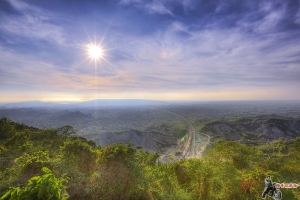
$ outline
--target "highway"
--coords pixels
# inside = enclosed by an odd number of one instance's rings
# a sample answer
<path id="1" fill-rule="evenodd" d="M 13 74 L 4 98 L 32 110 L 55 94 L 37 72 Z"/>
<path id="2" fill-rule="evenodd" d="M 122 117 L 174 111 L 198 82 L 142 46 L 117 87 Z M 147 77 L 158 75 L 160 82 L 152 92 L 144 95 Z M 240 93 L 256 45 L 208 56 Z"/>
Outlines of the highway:
<path id="1" fill-rule="evenodd" d="M 177 113 L 171 111 L 165 110 L 161 110 L 159 111 L 164 111 L 170 113 L 179 117 L 187 123 L 188 127 L 188 132 L 183 143 L 180 142 L 177 147 L 172 149 L 168 153 L 160 155 L 160 160 L 165 160 L 165 158 L 170 156 L 174 158 L 176 160 L 190 158 L 201 158 L 203 153 L 205 150 L 210 141 L 210 136 L 206 134 L 202 133 L 197 133 L 198 135 L 198 139 L 200 136 L 201 140 L 196 141 L 196 132 L 192 124 L 183 116 Z M 181 154 L 176 156 L 176 152 L 181 152 Z M 158 110 L 160 109 L 155 109 Z"/>

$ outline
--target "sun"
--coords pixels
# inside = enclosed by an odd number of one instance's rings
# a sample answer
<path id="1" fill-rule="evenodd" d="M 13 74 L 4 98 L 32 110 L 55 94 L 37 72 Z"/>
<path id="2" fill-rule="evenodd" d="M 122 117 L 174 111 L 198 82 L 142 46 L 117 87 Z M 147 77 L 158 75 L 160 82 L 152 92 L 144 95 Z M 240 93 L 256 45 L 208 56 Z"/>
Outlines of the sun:
<path id="1" fill-rule="evenodd" d="M 95 60 L 97 60 L 101 58 L 102 58 L 103 54 L 103 52 L 102 48 L 98 45 L 91 44 L 87 46 L 89 47 L 87 48 L 89 57 Z"/>

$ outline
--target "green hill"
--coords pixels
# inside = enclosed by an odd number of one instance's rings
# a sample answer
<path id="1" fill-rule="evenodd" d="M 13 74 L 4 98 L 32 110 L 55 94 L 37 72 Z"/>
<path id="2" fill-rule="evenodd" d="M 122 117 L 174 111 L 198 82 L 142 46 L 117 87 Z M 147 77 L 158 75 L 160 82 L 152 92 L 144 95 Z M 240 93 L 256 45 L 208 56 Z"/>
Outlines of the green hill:
<path id="1" fill-rule="evenodd" d="M 66 126 L 56 129 L 40 129 L 13 122 L 3 117 L 0 121 L 0 193 L 1 199 L 198 199 L 221 200 L 259 199 L 264 188 L 264 179 L 267 175 L 271 175 L 273 181 L 283 183 L 295 182 L 300 184 L 300 138 L 287 140 L 280 139 L 264 145 L 251 146 L 230 141 L 220 140 L 216 142 L 206 152 L 202 159 L 190 159 L 167 163 L 157 162 L 158 154 L 138 150 L 129 144 L 125 145 L 120 144 L 103 147 L 98 146 L 93 142 L 77 136 L 72 127 Z M 281 189 L 284 199 L 300 199 L 300 188 L 295 189 Z"/>

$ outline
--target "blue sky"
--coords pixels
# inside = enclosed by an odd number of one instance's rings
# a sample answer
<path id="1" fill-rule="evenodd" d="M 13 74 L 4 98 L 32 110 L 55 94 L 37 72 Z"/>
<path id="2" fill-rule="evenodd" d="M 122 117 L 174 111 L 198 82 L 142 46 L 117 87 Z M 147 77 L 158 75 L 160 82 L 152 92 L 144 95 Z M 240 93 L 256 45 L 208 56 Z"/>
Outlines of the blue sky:
<path id="1" fill-rule="evenodd" d="M 173 100 L 248 100 L 285 99 L 300 100 L 300 0 L 277 1 L 273 0 L 218 0 L 214 1 L 202 0 L 99 0 L 72 1 L 62 0 L 0 0 L 0 90 L 2 102 L 35 100 L 50 101 L 80 101 L 98 98 L 111 98 Z M 101 45 L 105 55 L 98 63 L 88 58 L 87 45 L 92 43 Z"/>

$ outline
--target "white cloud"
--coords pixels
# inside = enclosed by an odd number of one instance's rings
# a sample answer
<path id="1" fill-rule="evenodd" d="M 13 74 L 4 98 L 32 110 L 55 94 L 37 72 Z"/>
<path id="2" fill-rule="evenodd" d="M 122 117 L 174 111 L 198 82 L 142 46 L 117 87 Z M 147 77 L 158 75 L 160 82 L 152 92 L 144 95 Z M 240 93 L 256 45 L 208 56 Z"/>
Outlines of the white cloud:
<path id="1" fill-rule="evenodd" d="M 287 5 L 285 2 L 281 2 L 280 6 L 275 6 L 274 2 L 271 1 L 269 2 L 264 1 L 259 4 L 259 10 L 249 13 L 239 20 L 237 24 L 241 27 L 247 29 L 251 30 L 259 34 L 266 34 L 270 33 L 275 32 L 277 31 L 277 27 L 279 23 L 282 19 L 284 19 L 287 14 L 288 10 L 287 9 Z M 261 15 L 265 16 L 261 19 L 256 21 L 249 20 L 249 17 L 251 20 L 251 17 L 255 16 L 259 16 Z"/>
<path id="2" fill-rule="evenodd" d="M 132 4 L 136 6 L 138 8 L 146 10 L 146 12 L 150 13 L 151 14 L 169 14 L 173 16 L 173 15 L 172 11 L 168 8 L 167 8 L 165 4 L 168 0 L 153 0 L 149 1 L 145 0 L 121 0 L 120 3 L 123 4 L 127 5 Z"/>
<path id="3" fill-rule="evenodd" d="M 161 1 L 154 1 L 152 2 L 145 5 L 147 6 L 145 6 L 148 10 L 149 13 L 167 14 L 169 14 L 173 16 L 173 13 L 167 8 L 166 7 Z"/>
<path id="4" fill-rule="evenodd" d="M 269 37 L 261 38 L 254 34 L 247 34 L 239 28 L 235 28 L 224 30 L 213 29 L 209 30 L 191 30 L 183 24 L 176 22 L 169 26 L 169 29 L 165 31 L 159 31 L 155 34 L 146 38 L 135 38 L 136 43 L 130 53 L 135 55 L 139 61 L 127 61 L 122 63 L 123 68 L 135 80 L 146 88 L 153 86 L 153 82 L 159 85 L 163 88 L 167 88 L 171 90 L 181 88 L 203 88 L 214 90 L 218 88 L 225 88 L 229 86 L 233 88 L 262 87 L 271 87 L 279 86 L 284 84 L 289 85 L 299 84 L 299 80 L 295 78 L 291 79 L 291 74 L 295 77 L 300 76 L 300 69 L 295 67 L 297 64 L 295 58 L 291 58 L 290 55 L 299 55 L 300 49 L 292 43 L 285 43 L 283 39 L 290 37 L 289 33 L 269 33 Z M 182 37 L 175 33 L 179 31 L 186 31 L 191 37 Z M 140 61 L 145 59 L 145 63 Z M 288 65 L 284 62 L 290 62 Z"/>
<path id="5" fill-rule="evenodd" d="M 46 22 L 49 20 L 55 18 L 51 14 L 36 7 L 32 6 L 20 1 L 14 0 L 10 0 L 11 5 L 18 10 L 22 12 L 23 16 L 6 16 L 1 20 L 0 25 L 0 29 L 4 30 L 4 31 L 24 37 L 40 39 L 48 40 L 53 41 L 59 44 L 63 44 L 65 40 L 62 28 L 56 25 Z"/>
<path id="6" fill-rule="evenodd" d="M 266 32 L 273 31 L 276 26 L 278 23 L 284 16 L 285 11 L 284 10 L 281 10 L 277 11 L 273 11 L 268 14 L 264 19 L 257 23 L 257 26 L 255 27 L 257 32 L 263 33 Z"/>
<path id="7" fill-rule="evenodd" d="M 187 11 L 196 9 L 195 5 L 197 2 L 197 0 L 181 0 L 182 5 L 183 5 L 185 10 Z"/>

